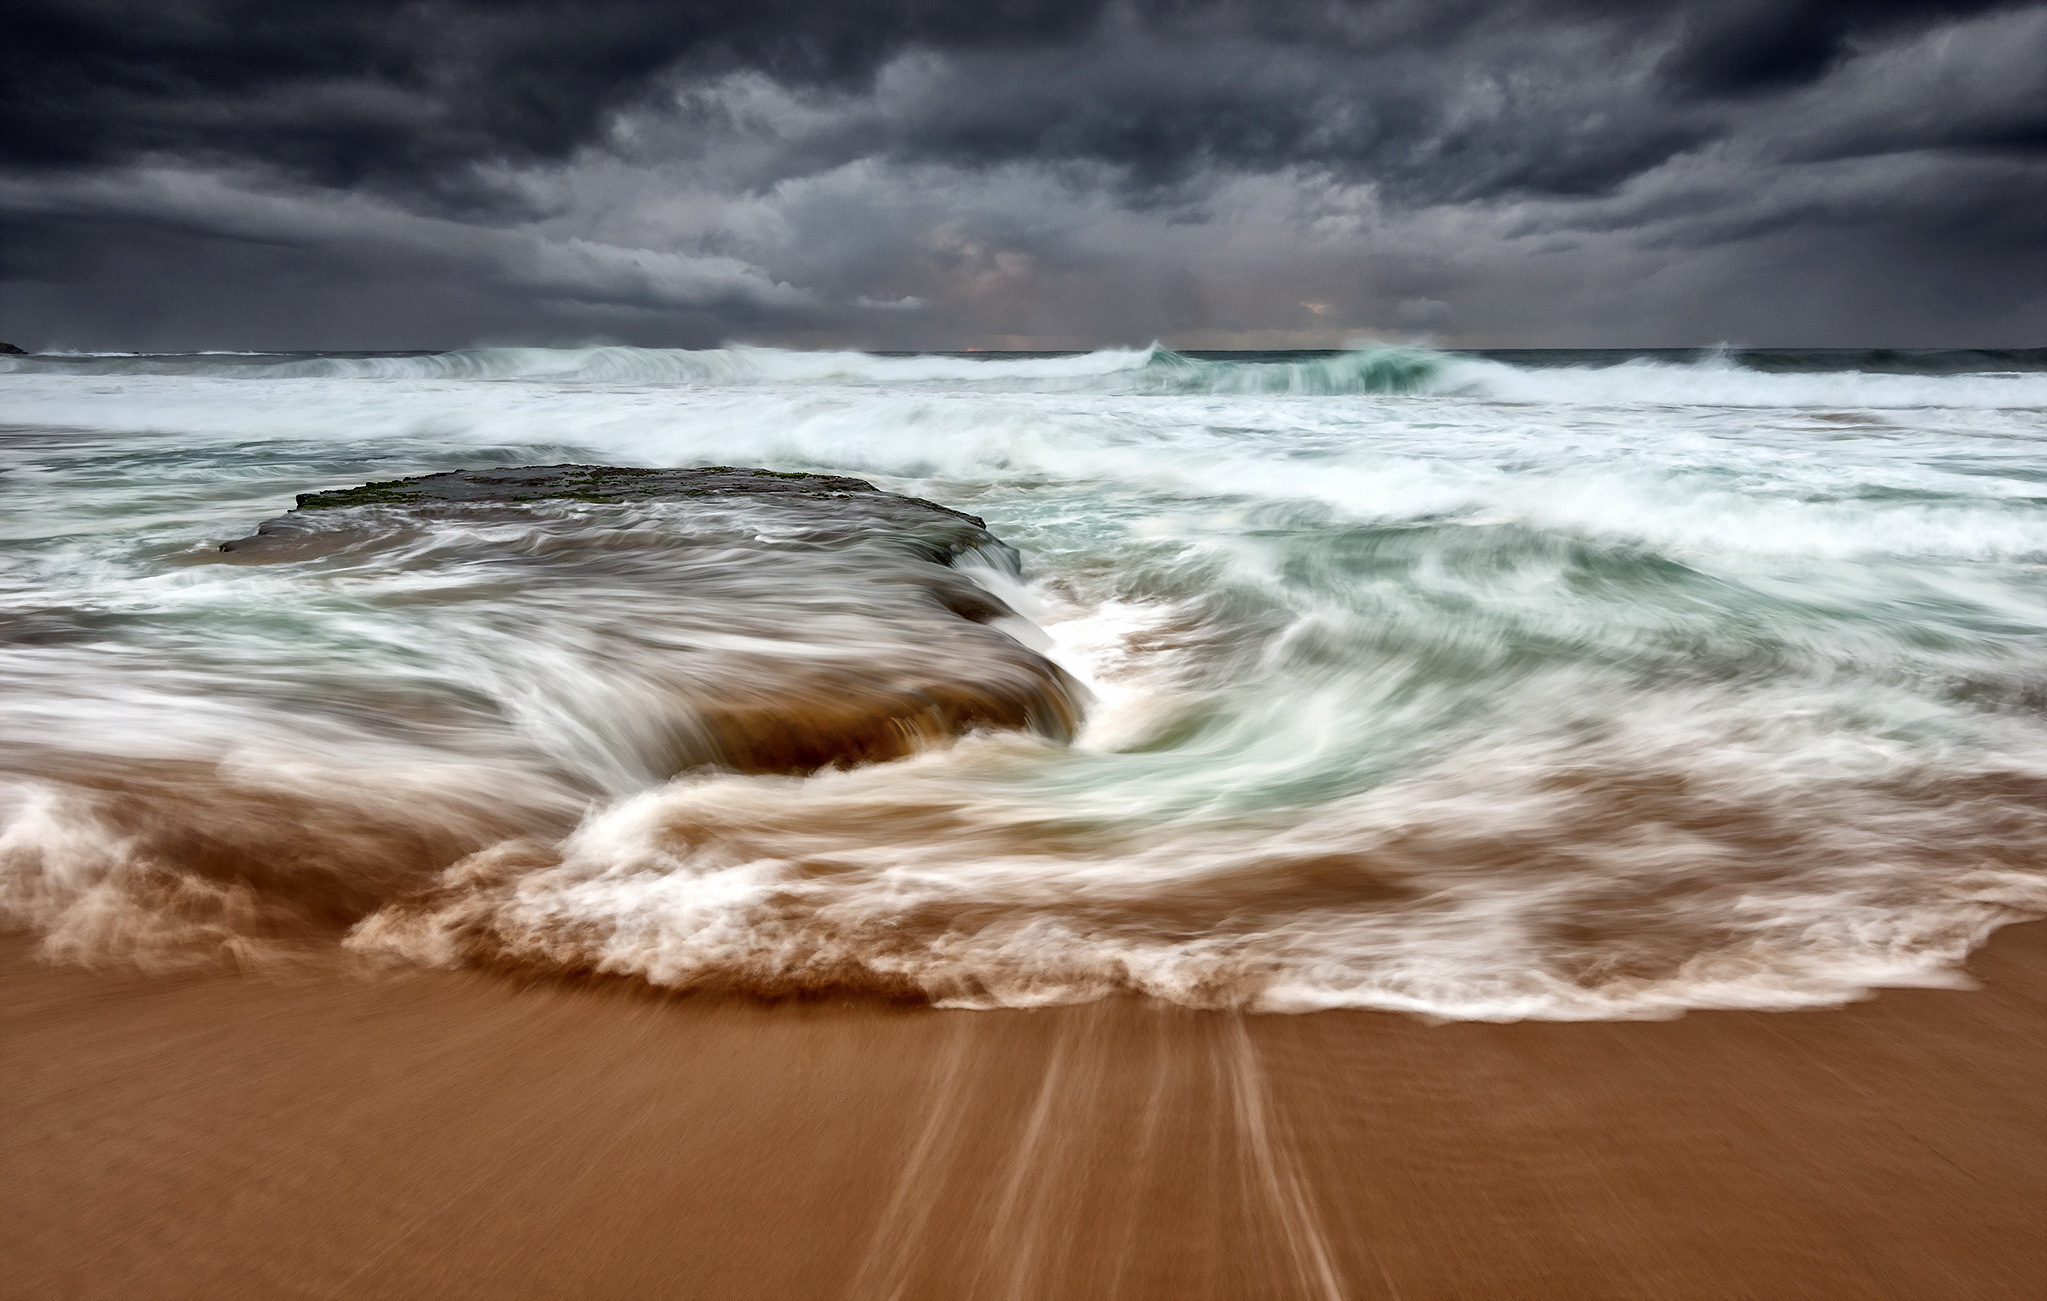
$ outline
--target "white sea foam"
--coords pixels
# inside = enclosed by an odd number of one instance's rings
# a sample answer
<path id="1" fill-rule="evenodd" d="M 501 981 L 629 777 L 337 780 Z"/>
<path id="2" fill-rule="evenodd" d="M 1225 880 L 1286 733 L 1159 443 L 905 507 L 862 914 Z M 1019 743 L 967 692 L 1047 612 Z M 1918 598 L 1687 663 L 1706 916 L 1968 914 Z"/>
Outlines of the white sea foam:
<path id="1" fill-rule="evenodd" d="M 1604 367 L 1519 368 L 1485 360 L 1460 359 L 1448 365 L 1442 385 L 1483 393 L 1498 400 L 1548 404 L 1691 407 L 1802 408 L 1871 412 L 1905 409 L 2047 408 L 2047 374 L 2040 371 L 1946 375 L 1885 374 L 1850 371 L 1811 373 L 1763 373 L 1711 359 L 1690 365 L 1638 360 Z"/>
<path id="2" fill-rule="evenodd" d="M 318 356 L 217 352 L 164 356 L 124 353 L 50 355 L 58 360 L 0 357 L 0 373 L 263 380 L 505 381 L 565 384 L 731 386 L 848 385 L 871 387 L 935 384 L 1048 391 L 1326 396 L 1422 393 L 1544 404 L 1772 407 L 1865 410 L 1953 408 L 2047 408 L 2047 369 L 1949 374 L 1871 373 L 1852 369 L 1771 373 L 1748 369 L 1715 353 L 1689 363 L 1640 359 L 1604 365 L 1521 367 L 1470 355 L 1391 346 L 1291 361 L 1201 360 L 1153 346 L 1059 355 L 892 355 L 747 347 L 689 350 L 605 346 L 574 349 L 503 347 L 414 355 Z"/>

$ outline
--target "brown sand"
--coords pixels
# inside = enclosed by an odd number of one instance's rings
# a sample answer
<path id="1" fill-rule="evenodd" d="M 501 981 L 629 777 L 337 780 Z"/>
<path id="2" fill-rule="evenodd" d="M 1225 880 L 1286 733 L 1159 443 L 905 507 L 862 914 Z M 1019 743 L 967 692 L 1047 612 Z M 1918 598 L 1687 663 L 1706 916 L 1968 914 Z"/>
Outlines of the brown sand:
<path id="1" fill-rule="evenodd" d="M 1981 992 L 1894 991 L 1841 1012 L 1696 1014 L 1671 1023 L 1431 1026 L 1386 1014 L 1231 1017 L 1124 1002 L 1030 1013 L 941 1012 L 844 1002 L 781 1004 L 654 997 L 625 986 L 522 985 L 471 974 L 124 977 L 40 966 L 15 939 L 0 962 L 6 1108 L 0 1294 L 24 1298 L 1255 1298 L 2034 1298 L 2047 1290 L 2047 926 L 2010 928 L 1976 960 Z"/>

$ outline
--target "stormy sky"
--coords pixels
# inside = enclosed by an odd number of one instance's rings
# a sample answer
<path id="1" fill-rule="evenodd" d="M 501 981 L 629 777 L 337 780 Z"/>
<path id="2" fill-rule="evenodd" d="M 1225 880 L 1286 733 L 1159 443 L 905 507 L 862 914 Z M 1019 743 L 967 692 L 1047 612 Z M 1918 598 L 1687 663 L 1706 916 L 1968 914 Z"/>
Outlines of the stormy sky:
<path id="1" fill-rule="evenodd" d="M 261 0 L 9 0 L 0 39 L 0 338 L 37 349 L 432 348 L 491 343 L 1051 348 L 1164 342 L 1194 348 L 1335 346 L 1372 337 L 1471 346 L 2029 346 L 2047 343 L 2047 3 L 1784 0 L 897 0 L 344 0 L 316 6 Z"/>

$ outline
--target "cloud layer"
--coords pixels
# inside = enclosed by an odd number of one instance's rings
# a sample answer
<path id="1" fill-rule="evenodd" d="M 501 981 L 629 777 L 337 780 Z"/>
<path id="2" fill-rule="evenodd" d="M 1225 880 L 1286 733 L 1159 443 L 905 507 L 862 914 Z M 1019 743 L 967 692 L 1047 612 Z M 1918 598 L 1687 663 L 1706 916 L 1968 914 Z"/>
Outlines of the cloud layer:
<path id="1" fill-rule="evenodd" d="M 2047 5 L 1985 3 L 1538 0 L 923 3 L 375 0 L 343 6 L 278 6 L 238 0 L 22 0 L 0 62 L 0 337 L 31 346 L 380 348 L 604 339 L 689 346 L 731 339 L 876 347 L 1083 346 L 1161 338 L 1186 346 L 1329 346 L 1357 336 L 1423 335 L 1462 344 L 2039 344 L 2047 331 Z"/>

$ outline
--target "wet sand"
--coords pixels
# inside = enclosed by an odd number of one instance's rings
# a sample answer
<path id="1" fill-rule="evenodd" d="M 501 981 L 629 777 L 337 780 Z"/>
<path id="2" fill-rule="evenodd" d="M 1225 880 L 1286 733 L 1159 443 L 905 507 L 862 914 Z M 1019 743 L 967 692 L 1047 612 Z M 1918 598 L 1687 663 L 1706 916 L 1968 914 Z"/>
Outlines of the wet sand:
<path id="1" fill-rule="evenodd" d="M 0 963 L 6 1107 L 0 1295 L 25 1298 L 1295 1298 L 2035 1298 L 2047 1264 L 2047 925 L 2009 928 L 1975 960 L 1979 992 L 1895 991 L 1838 1012 L 1696 1013 L 1674 1022 L 1433 1026 L 1381 1013 L 1241 1017 L 1123 1002 L 1036 1012 L 969 1013 L 836 1001 L 766 1004 L 441 973 L 133 977 L 41 966 L 15 938 Z"/>

